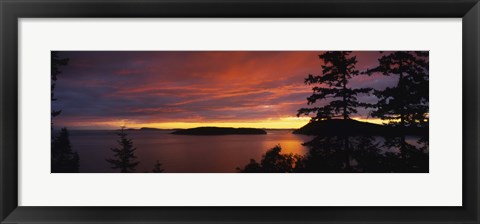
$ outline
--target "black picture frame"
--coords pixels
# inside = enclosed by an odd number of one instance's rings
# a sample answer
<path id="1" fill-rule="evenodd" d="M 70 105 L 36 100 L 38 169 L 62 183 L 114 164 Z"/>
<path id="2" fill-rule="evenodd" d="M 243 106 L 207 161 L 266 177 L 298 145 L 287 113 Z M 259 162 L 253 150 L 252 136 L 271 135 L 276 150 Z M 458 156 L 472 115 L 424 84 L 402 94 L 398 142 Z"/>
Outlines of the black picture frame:
<path id="1" fill-rule="evenodd" d="M 480 27 L 480 5 L 478 0 L 283 0 L 221 0 L 145 0 L 141 1 L 129 0 L 110 1 L 78 0 L 0 0 L 0 10 L 1 20 L 0 29 L 1 47 L 0 62 L 1 72 L 0 81 L 1 85 L 0 142 L 0 223 L 195 223 L 349 223 L 479 223 L 479 195 L 479 165 L 480 159 L 478 151 L 479 125 L 478 113 L 480 89 L 479 81 Z M 463 72 L 462 76 L 463 96 L 463 206 L 459 207 L 32 207 L 18 206 L 18 77 L 17 73 L 18 57 L 18 18 L 73 18 L 75 17 L 101 18 L 144 17 L 203 17 L 224 18 L 228 17 L 289 18 L 293 17 L 374 18 L 462 18 Z"/>

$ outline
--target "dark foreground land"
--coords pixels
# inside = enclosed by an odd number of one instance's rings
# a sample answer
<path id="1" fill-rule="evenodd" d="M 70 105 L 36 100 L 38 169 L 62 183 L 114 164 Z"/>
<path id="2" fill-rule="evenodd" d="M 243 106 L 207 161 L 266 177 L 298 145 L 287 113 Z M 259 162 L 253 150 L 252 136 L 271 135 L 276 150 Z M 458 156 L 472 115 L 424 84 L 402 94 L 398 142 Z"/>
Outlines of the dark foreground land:
<path id="1" fill-rule="evenodd" d="M 403 128 L 390 126 L 358 121 L 349 119 L 348 120 L 338 119 L 332 119 L 330 120 L 311 122 L 297 130 L 293 131 L 294 134 L 298 134 L 318 136 L 387 136 L 412 135 L 422 136 L 428 134 L 428 128 L 423 128 L 413 127 Z"/>

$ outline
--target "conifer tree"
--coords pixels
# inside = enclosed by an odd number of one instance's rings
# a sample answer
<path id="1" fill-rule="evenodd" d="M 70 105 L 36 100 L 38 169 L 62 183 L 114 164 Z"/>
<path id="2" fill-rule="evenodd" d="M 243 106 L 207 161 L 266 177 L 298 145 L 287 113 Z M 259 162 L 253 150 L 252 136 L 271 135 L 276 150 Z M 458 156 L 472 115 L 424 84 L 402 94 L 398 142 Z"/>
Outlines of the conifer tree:
<path id="1" fill-rule="evenodd" d="M 429 81 L 429 71 L 427 58 L 428 52 L 398 51 L 382 56 L 379 60 L 379 66 L 369 70 L 368 73 L 379 72 L 386 76 L 390 76 L 394 75 L 398 77 L 396 85 L 382 90 L 375 90 L 374 93 L 379 99 L 378 103 L 374 106 L 375 108 L 371 115 L 387 121 L 392 125 L 403 128 L 408 127 L 425 127 L 428 123 Z"/>
<path id="2" fill-rule="evenodd" d="M 154 173 L 160 173 L 164 171 L 161 167 L 163 165 L 158 161 L 160 160 L 157 160 L 154 166 L 154 169 L 151 171 Z"/>
<path id="3" fill-rule="evenodd" d="M 70 143 L 68 130 L 66 128 L 62 128 L 58 136 L 54 136 L 53 127 L 53 118 L 57 116 L 61 113 L 61 110 L 54 110 L 52 106 L 51 115 L 51 129 L 52 133 L 51 138 L 51 172 L 55 173 L 78 172 L 79 170 L 79 157 L 78 153 L 73 151 Z M 58 75 L 62 73 L 58 67 L 67 65 L 69 60 L 68 58 L 59 58 L 58 52 L 52 51 L 51 54 L 51 100 L 52 102 L 56 100 L 54 96 L 54 91 Z"/>
<path id="4" fill-rule="evenodd" d="M 125 127 L 121 127 L 120 131 L 116 133 L 119 137 L 118 143 L 120 147 L 118 148 L 110 148 L 114 153 L 114 159 L 106 159 L 106 161 L 112 165 L 111 168 L 114 169 L 120 169 L 120 172 L 125 173 L 131 172 L 135 171 L 135 167 L 140 163 L 135 161 L 136 157 L 134 154 L 135 149 L 133 146 L 133 141 L 127 138 L 127 134 L 125 131 Z"/>
<path id="5" fill-rule="evenodd" d="M 52 51 L 51 54 L 51 101 L 56 101 L 56 99 L 54 96 L 54 90 L 56 85 L 57 77 L 61 72 L 59 68 L 59 66 L 64 66 L 68 64 L 69 60 L 69 58 L 60 58 L 57 51 Z M 61 110 L 53 110 L 52 108 L 51 115 L 52 118 L 58 116 L 61 112 Z"/>
<path id="6" fill-rule="evenodd" d="M 315 75 L 309 74 L 304 83 L 308 85 L 313 85 L 313 94 L 307 98 L 308 105 L 312 105 L 320 101 L 326 102 L 325 106 L 309 108 L 302 108 L 298 110 L 297 116 L 304 115 L 315 114 L 310 121 L 315 121 L 328 120 L 334 118 L 342 118 L 344 121 L 350 119 L 352 114 L 358 113 L 357 107 L 367 107 L 367 104 L 358 101 L 357 95 L 362 94 L 366 94 L 370 92 L 371 88 L 353 88 L 348 85 L 351 78 L 361 74 L 356 68 L 357 60 L 355 56 L 351 56 L 351 51 L 328 51 L 318 56 L 324 63 L 322 66 L 322 75 Z M 322 151 L 334 145 L 342 145 L 335 153 L 329 155 L 341 155 L 343 162 L 343 169 L 348 172 L 351 168 L 351 147 L 349 141 L 349 136 L 344 136 L 339 137 L 317 136 L 314 140 L 304 144 L 310 148 L 310 155 L 323 155 L 317 151 Z M 311 161 L 316 160 L 312 156 Z"/>
<path id="7" fill-rule="evenodd" d="M 77 152 L 72 151 L 71 145 L 70 143 L 68 130 L 66 128 L 62 128 L 58 136 L 54 137 L 52 144 L 51 167 L 51 172 L 56 173 L 65 173 L 78 172 L 79 166 L 79 157 Z"/>
<path id="8" fill-rule="evenodd" d="M 352 88 L 348 86 L 349 82 L 351 78 L 360 74 L 360 72 L 355 68 L 357 61 L 355 56 L 350 56 L 351 51 L 328 51 L 318 56 L 320 59 L 324 61 L 324 65 L 322 65 L 322 75 L 314 75 L 310 74 L 305 80 L 304 83 L 308 85 L 313 85 L 313 94 L 307 98 L 308 105 L 312 105 L 321 100 L 326 101 L 330 100 L 325 106 L 309 108 L 301 108 L 298 112 L 297 116 L 304 115 L 315 114 L 311 121 L 327 120 L 328 119 L 340 117 L 344 119 L 350 119 L 350 115 L 357 113 L 357 106 L 367 106 L 357 100 L 357 95 L 363 93 L 367 93 L 372 90 L 368 88 Z"/>
<path id="9" fill-rule="evenodd" d="M 398 136 L 391 138 L 387 138 L 386 145 L 392 147 L 399 147 L 402 160 L 404 165 L 408 163 L 407 158 L 418 153 L 416 147 L 406 142 L 406 128 L 417 127 L 428 128 L 429 78 L 428 52 L 418 51 L 396 51 L 383 56 L 378 60 L 380 64 L 376 67 L 367 71 L 369 73 L 379 72 L 386 76 L 397 76 L 397 82 L 395 86 L 387 88 L 383 90 L 375 90 L 374 94 L 379 99 L 378 103 L 374 106 L 375 110 L 370 114 L 374 117 L 377 117 L 383 120 L 389 121 L 389 124 L 395 127 L 400 131 Z M 420 139 L 428 145 L 428 134 Z"/>

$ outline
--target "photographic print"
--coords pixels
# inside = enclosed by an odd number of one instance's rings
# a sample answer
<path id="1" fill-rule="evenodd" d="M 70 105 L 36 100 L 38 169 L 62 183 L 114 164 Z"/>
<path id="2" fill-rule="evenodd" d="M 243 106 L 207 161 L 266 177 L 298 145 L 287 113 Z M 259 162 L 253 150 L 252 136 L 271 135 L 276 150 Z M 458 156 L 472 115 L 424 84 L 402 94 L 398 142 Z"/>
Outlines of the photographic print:
<path id="1" fill-rule="evenodd" d="M 429 51 L 322 51 L 51 51 L 51 173 L 429 173 Z"/>

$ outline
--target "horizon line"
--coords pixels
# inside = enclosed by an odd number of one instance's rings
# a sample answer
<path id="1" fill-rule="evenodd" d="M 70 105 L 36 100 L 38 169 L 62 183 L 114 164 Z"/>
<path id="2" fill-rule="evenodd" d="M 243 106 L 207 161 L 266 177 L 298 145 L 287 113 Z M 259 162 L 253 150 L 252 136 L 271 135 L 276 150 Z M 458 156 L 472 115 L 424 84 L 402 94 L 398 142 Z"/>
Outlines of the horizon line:
<path id="1" fill-rule="evenodd" d="M 98 131 L 103 130 L 107 131 L 108 130 L 114 130 L 112 131 L 119 130 L 122 126 L 129 130 L 140 130 L 143 128 L 147 129 L 168 130 L 180 130 L 197 128 L 206 127 L 231 128 L 249 128 L 258 129 L 281 130 L 294 130 L 299 129 L 305 125 L 311 122 L 310 121 L 299 127 L 263 127 L 241 126 L 229 126 L 207 125 L 209 124 L 190 127 L 183 127 L 167 128 L 147 126 L 137 126 L 131 127 L 124 125 L 119 125 L 118 128 L 108 127 L 97 127 L 99 128 L 84 126 L 69 126 L 71 127 L 65 126 L 69 130 L 96 130 Z M 385 125 L 385 123 L 371 122 L 367 119 L 352 118 L 348 120 L 354 120 L 360 122 L 381 125 Z M 62 128 L 54 128 L 54 130 L 59 130 Z M 342 119 L 330 119 L 333 120 L 344 120 Z"/>

